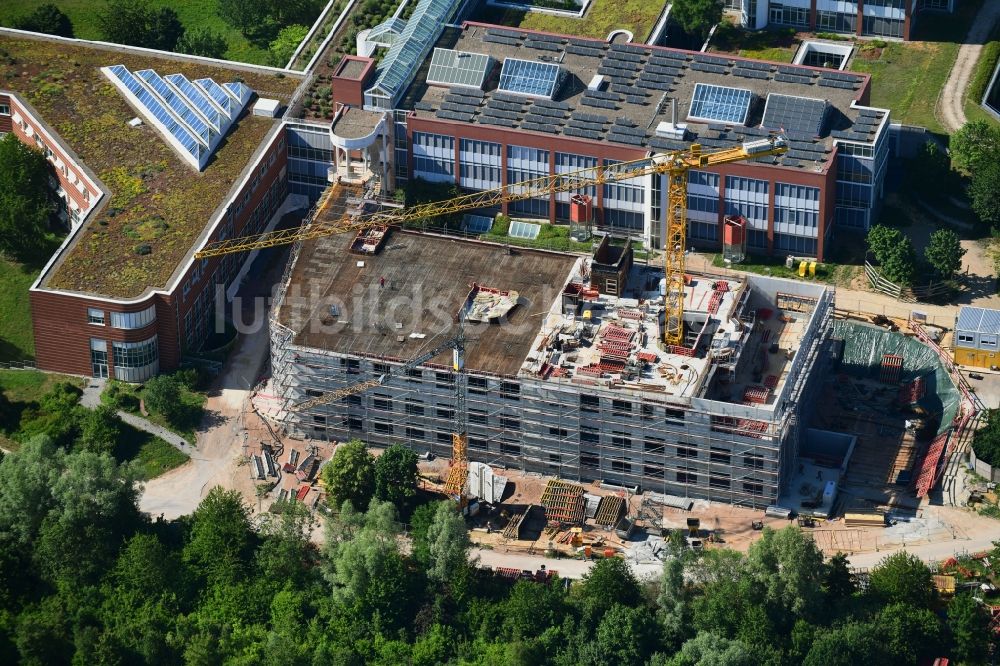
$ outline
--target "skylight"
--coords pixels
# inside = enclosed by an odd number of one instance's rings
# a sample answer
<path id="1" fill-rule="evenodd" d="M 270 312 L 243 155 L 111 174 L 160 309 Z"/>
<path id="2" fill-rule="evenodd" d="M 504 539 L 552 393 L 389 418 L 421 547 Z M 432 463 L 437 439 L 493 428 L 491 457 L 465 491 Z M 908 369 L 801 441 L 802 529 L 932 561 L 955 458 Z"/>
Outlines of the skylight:
<path id="1" fill-rule="evenodd" d="M 180 73 L 162 77 L 150 68 L 132 74 L 123 64 L 101 68 L 104 73 L 153 126 L 160 130 L 166 140 L 187 161 L 200 170 L 204 168 L 218 144 L 249 101 L 254 92 L 241 83 L 226 83 L 220 86 L 211 79 L 201 79 L 193 83 Z"/>
<path id="2" fill-rule="evenodd" d="M 431 84 L 452 85 L 481 88 L 492 63 L 492 59 L 488 55 L 439 48 L 435 48 L 433 53 L 427 78 L 427 82 Z"/>
<path id="3" fill-rule="evenodd" d="M 551 99 L 557 90 L 561 72 L 559 64 L 524 60 L 513 58 L 505 58 L 500 75 L 499 90 L 534 97 L 543 97 Z"/>
<path id="4" fill-rule="evenodd" d="M 745 124 L 749 110 L 752 94 L 750 90 L 700 83 L 696 83 L 688 115 L 688 119 L 739 125 Z"/>

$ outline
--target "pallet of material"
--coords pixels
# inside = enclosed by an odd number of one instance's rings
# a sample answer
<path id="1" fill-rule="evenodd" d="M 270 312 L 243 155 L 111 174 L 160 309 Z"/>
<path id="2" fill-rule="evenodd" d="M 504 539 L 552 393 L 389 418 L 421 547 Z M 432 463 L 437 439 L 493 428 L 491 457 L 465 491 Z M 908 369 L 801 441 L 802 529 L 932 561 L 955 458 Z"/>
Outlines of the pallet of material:
<path id="1" fill-rule="evenodd" d="M 845 514 L 844 519 L 845 526 L 852 527 L 885 527 L 885 518 L 883 514 L 872 512 L 850 512 Z"/>
<path id="2" fill-rule="evenodd" d="M 601 526 L 608 527 L 615 525 L 624 512 L 625 506 L 625 499 L 614 494 L 610 496 L 606 496 L 602 499 L 594 519 L 596 524 Z"/>

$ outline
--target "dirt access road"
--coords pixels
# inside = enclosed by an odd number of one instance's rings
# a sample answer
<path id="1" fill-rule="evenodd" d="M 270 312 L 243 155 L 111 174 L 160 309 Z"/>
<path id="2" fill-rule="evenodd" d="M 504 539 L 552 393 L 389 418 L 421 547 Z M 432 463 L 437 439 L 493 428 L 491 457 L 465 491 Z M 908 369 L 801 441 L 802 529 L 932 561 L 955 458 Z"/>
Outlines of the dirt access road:
<path id="1" fill-rule="evenodd" d="M 954 65 L 938 99 L 937 115 L 948 132 L 955 132 L 965 123 L 964 100 L 966 91 L 985 42 L 988 38 L 996 21 L 1000 18 L 1000 3 L 996 0 L 987 0 L 978 13 L 959 51 Z"/>
<path id="2" fill-rule="evenodd" d="M 140 502 L 140 509 L 155 517 L 161 515 L 168 520 L 193 512 L 207 492 L 216 485 L 229 489 L 235 488 L 243 491 L 244 497 L 253 497 L 253 485 L 249 478 L 248 468 L 239 465 L 245 435 L 241 415 L 253 381 L 258 377 L 268 351 L 267 326 L 257 332 L 244 336 L 237 350 L 229 358 L 217 383 L 218 390 L 208 398 L 203 430 L 197 433 L 197 443 L 187 463 L 145 483 Z"/>

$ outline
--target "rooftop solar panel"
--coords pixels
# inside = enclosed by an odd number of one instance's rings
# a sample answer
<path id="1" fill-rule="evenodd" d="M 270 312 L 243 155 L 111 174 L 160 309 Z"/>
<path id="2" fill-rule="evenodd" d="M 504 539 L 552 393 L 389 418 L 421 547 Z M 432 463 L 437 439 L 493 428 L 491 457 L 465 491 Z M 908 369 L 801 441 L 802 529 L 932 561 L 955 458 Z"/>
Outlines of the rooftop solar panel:
<path id="1" fill-rule="evenodd" d="M 811 85 L 814 80 L 808 77 L 791 75 L 787 74 L 779 73 L 774 76 L 775 81 L 786 83 L 789 83 L 805 85 Z"/>
<path id="2" fill-rule="evenodd" d="M 766 80 L 770 78 L 770 73 L 767 71 L 739 68 L 735 68 L 732 72 L 733 75 L 744 78 Z"/>
<path id="3" fill-rule="evenodd" d="M 777 68 L 779 73 L 797 76 L 804 76 L 809 77 L 818 75 L 815 71 L 804 67 L 798 67 L 786 65 L 778 65 Z"/>
<path id="4" fill-rule="evenodd" d="M 651 81 L 647 79 L 640 79 L 634 84 L 640 88 L 650 90 L 669 90 L 671 86 L 671 83 L 667 83 L 656 81 Z"/>
<path id="5" fill-rule="evenodd" d="M 627 95 L 625 99 L 628 103 L 638 105 L 645 105 L 649 103 L 648 99 L 644 96 L 631 95 Z"/>
<path id="6" fill-rule="evenodd" d="M 492 64 L 492 59 L 487 55 L 441 48 L 435 48 L 432 55 L 430 65 L 426 79 L 428 83 L 433 84 L 481 88 L 484 80 Z"/>
<path id="7" fill-rule="evenodd" d="M 565 117 L 566 111 L 561 109 L 555 109 L 546 107 L 542 107 L 536 104 L 530 108 L 529 113 L 536 114 L 550 118 L 557 119 L 561 119 Z"/>
<path id="8" fill-rule="evenodd" d="M 415 110 L 426 111 L 433 111 L 436 109 L 435 105 L 428 102 L 423 101 L 419 101 L 413 104 Z"/>
<path id="9" fill-rule="evenodd" d="M 482 116 L 485 117 L 504 118 L 513 121 L 520 119 L 520 113 L 499 109 L 492 107 L 488 107 L 482 111 Z"/>
<path id="10" fill-rule="evenodd" d="M 639 53 L 626 52 L 620 51 L 614 48 L 615 45 L 612 45 L 611 53 L 608 54 L 607 59 L 616 59 L 621 61 L 636 62 L 641 62 L 643 58 L 642 57 L 641 52 Z"/>
<path id="11" fill-rule="evenodd" d="M 489 100 L 487 103 L 487 108 L 501 109 L 508 111 L 515 111 L 519 112 L 522 111 L 524 105 L 523 101 L 518 103 L 508 101 L 494 98 Z"/>
<path id="12" fill-rule="evenodd" d="M 652 147 L 659 150 L 665 150 L 669 151 L 686 149 L 689 144 L 685 142 L 658 137 L 654 137 L 649 140 L 648 144 Z"/>
<path id="13" fill-rule="evenodd" d="M 786 153 L 782 158 L 782 163 L 784 166 L 795 167 L 800 167 L 800 162 L 794 158 L 790 158 Z"/>
<path id="14" fill-rule="evenodd" d="M 584 91 L 584 96 L 587 97 L 617 101 L 621 101 L 621 96 L 619 93 L 596 90 L 588 90 L 590 89 Z"/>
<path id="15" fill-rule="evenodd" d="M 727 69 L 725 66 L 695 62 L 690 64 L 690 68 L 693 70 L 705 72 L 722 74 L 726 73 Z"/>
<path id="16" fill-rule="evenodd" d="M 675 76 L 679 75 L 681 71 L 679 68 L 652 64 L 647 64 L 645 67 L 645 72 L 664 75 Z"/>
<path id="17" fill-rule="evenodd" d="M 557 133 L 559 128 L 558 126 L 552 124 L 532 122 L 528 122 L 528 118 L 521 124 L 521 129 L 531 131 L 550 133 Z"/>
<path id="18" fill-rule="evenodd" d="M 563 110 L 568 110 L 571 108 L 569 104 L 565 102 L 548 99 L 536 99 L 531 102 L 534 107 L 539 107 Z"/>
<path id="19" fill-rule="evenodd" d="M 697 83 L 693 92 L 688 117 L 709 122 L 718 122 L 740 124 L 745 124 L 749 110 L 752 94 L 750 90 L 701 83 Z"/>
<path id="20" fill-rule="evenodd" d="M 611 121 L 606 116 L 599 114 L 593 114 L 580 111 L 577 111 L 572 114 L 572 119 L 598 123 L 607 123 Z"/>
<path id="21" fill-rule="evenodd" d="M 579 101 L 584 105 L 598 108 L 613 109 L 617 109 L 617 104 L 609 100 L 596 99 L 584 97 Z"/>
<path id="22" fill-rule="evenodd" d="M 555 43 L 565 43 L 567 39 L 559 35 L 540 33 L 529 33 L 526 38 L 538 41 L 543 41 Z"/>
<path id="23" fill-rule="evenodd" d="M 638 94 L 645 95 L 646 93 L 640 90 L 637 91 L 632 84 L 626 84 L 614 83 L 609 86 L 610 91 L 627 94 Z"/>
<path id="24" fill-rule="evenodd" d="M 523 118 L 522 127 L 527 127 L 528 123 L 533 124 L 547 125 L 557 127 L 564 122 L 561 118 L 559 119 L 533 114 L 528 114 Z"/>
<path id="25" fill-rule="evenodd" d="M 480 116 L 479 123 L 513 128 L 517 126 L 513 120 L 505 118 L 492 116 Z"/>
<path id="26" fill-rule="evenodd" d="M 751 60 L 737 60 L 735 66 L 748 69 L 755 69 L 765 71 L 769 71 L 772 67 L 771 63 Z"/>
<path id="27" fill-rule="evenodd" d="M 441 103 L 440 108 L 444 110 L 471 114 L 475 113 L 478 107 L 470 104 L 460 104 L 453 102 L 445 101 Z"/>
<path id="28" fill-rule="evenodd" d="M 592 48 L 570 44 L 564 48 L 566 52 L 572 54 L 582 56 L 598 57 L 603 55 L 603 50 L 596 48 Z"/>
<path id="29" fill-rule="evenodd" d="M 516 38 L 522 38 L 526 36 L 526 33 L 495 27 L 486 29 L 487 35 L 492 35 Z"/>
<path id="30" fill-rule="evenodd" d="M 513 58 L 505 58 L 500 75 L 499 89 L 503 91 L 531 96 L 550 98 L 555 94 L 561 74 L 561 70 L 558 64 L 524 60 Z"/>
<path id="31" fill-rule="evenodd" d="M 665 60 L 682 61 L 687 61 L 689 57 L 689 54 L 676 51 L 664 50 L 654 50 L 650 56 L 651 61 Z"/>
<path id="32" fill-rule="evenodd" d="M 731 64 L 729 59 L 697 53 L 692 56 L 695 62 L 725 66 Z"/>
<path id="33" fill-rule="evenodd" d="M 616 52 L 638 54 L 646 54 L 650 51 L 646 48 L 630 44 L 612 43 L 609 50 Z"/>
<path id="34" fill-rule="evenodd" d="M 761 126 L 771 129 L 781 129 L 819 136 L 821 135 L 826 116 L 828 106 L 825 100 L 800 97 L 772 93 L 767 96 L 767 100 Z"/>
<path id="35" fill-rule="evenodd" d="M 450 90 L 449 94 L 464 97 L 474 98 L 480 101 L 484 96 L 483 90 L 462 87 L 458 87 Z"/>
<path id="36" fill-rule="evenodd" d="M 471 112 L 462 112 L 443 109 L 436 112 L 436 116 L 439 118 L 464 122 L 468 122 L 472 120 L 475 114 Z"/>
<path id="37" fill-rule="evenodd" d="M 604 135 L 600 132 L 586 129 L 570 127 L 566 127 L 563 131 L 563 135 L 590 139 L 595 140 L 601 139 Z"/>
<path id="38" fill-rule="evenodd" d="M 569 119 L 567 126 L 570 127 L 574 127 L 578 129 L 587 129 L 600 132 L 604 132 L 604 124 L 600 123 L 594 123 L 576 119 Z"/>
<path id="39" fill-rule="evenodd" d="M 618 143 L 640 146 L 645 144 L 645 138 L 633 135 L 627 135 L 615 133 L 612 133 L 607 136 L 607 140 Z"/>
<path id="40" fill-rule="evenodd" d="M 524 44 L 525 47 L 539 50 L 552 51 L 561 51 L 563 47 L 559 44 L 545 41 L 530 40 L 526 40 Z"/>
<path id="41" fill-rule="evenodd" d="M 585 46 L 603 50 L 607 46 L 606 42 L 591 39 L 575 37 L 568 37 L 568 43 L 579 46 Z"/>
<path id="42" fill-rule="evenodd" d="M 495 43 L 507 45 L 519 45 L 522 41 L 518 38 L 504 36 L 487 34 L 482 37 L 482 41 L 490 43 Z"/>

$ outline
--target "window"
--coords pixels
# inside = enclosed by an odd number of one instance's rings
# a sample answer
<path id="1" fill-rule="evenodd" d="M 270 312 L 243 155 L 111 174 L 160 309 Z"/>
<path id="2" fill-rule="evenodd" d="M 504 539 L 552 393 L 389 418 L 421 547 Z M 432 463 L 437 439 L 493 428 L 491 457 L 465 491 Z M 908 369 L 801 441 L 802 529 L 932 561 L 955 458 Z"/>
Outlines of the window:
<path id="1" fill-rule="evenodd" d="M 111 312 L 111 325 L 113 328 L 129 330 L 134 329 L 138 329 L 148 325 L 156 320 L 155 310 L 155 306 L 151 306 L 139 312 L 129 313 Z"/>
<path id="2" fill-rule="evenodd" d="M 324 394 L 320 391 L 315 389 L 306 389 L 305 392 L 307 396 L 312 397 L 319 397 Z"/>
<path id="3" fill-rule="evenodd" d="M 974 344 L 975 340 L 975 336 L 970 334 L 966 334 L 958 333 L 957 338 L 959 343 L 963 343 Z"/>
<path id="4" fill-rule="evenodd" d="M 752 480 L 748 481 L 744 481 L 742 485 L 744 492 L 749 493 L 755 495 L 759 495 L 763 494 L 764 490 L 763 484 Z"/>
<path id="5" fill-rule="evenodd" d="M 982 346 L 997 347 L 997 335 L 992 335 L 982 334 L 980 337 L 980 342 Z"/>
<path id="6" fill-rule="evenodd" d="M 436 410 L 436 417 L 449 420 L 453 420 L 455 416 L 455 411 L 452 409 L 438 407 Z"/>
<path id="7" fill-rule="evenodd" d="M 743 460 L 744 458 L 744 466 L 754 469 L 764 469 L 764 461 L 762 456 L 754 454 L 745 454 Z"/>
<path id="8" fill-rule="evenodd" d="M 684 459 L 697 458 L 698 454 L 697 449 L 685 446 L 677 446 L 677 457 Z"/>
<path id="9" fill-rule="evenodd" d="M 557 437 L 564 438 L 568 437 L 568 432 L 566 429 L 553 427 L 548 427 L 549 435 Z"/>
<path id="10" fill-rule="evenodd" d="M 622 459 L 611 459 L 611 467 L 612 471 L 623 473 L 631 473 L 631 465 L 626 462 Z"/>
<path id="11" fill-rule="evenodd" d="M 440 443 L 452 443 L 452 436 L 450 433 L 440 432 L 435 432 L 436 440 Z"/>
<path id="12" fill-rule="evenodd" d="M 98 339 L 91 339 L 90 343 L 92 367 L 92 372 L 94 377 L 105 378 L 108 376 L 108 364 L 107 341 Z"/>
<path id="13" fill-rule="evenodd" d="M 665 451 L 665 444 L 663 440 L 661 440 L 650 438 L 644 440 L 644 449 L 646 453 L 649 453 L 662 455 Z"/>
<path id="14" fill-rule="evenodd" d="M 549 454 L 549 461 L 555 463 L 561 463 L 561 456 L 557 454 Z"/>
<path id="15" fill-rule="evenodd" d="M 320 415 L 313 415 L 313 423 L 318 424 L 325 425 L 327 421 L 326 416 Z"/>
<path id="16" fill-rule="evenodd" d="M 354 395 L 350 395 L 345 398 L 346 405 L 357 406 L 362 406 L 362 399 L 361 395 L 356 394 Z"/>
<path id="17" fill-rule="evenodd" d="M 658 478 L 663 478 L 665 474 L 665 469 L 663 465 L 647 463 L 643 466 L 643 475 Z"/>
<path id="18" fill-rule="evenodd" d="M 340 364 L 341 368 L 345 369 L 348 374 L 360 374 L 360 361 L 356 359 L 350 359 L 340 358 Z"/>
<path id="19" fill-rule="evenodd" d="M 627 433 L 615 432 L 611 438 L 612 445 L 617 447 L 631 449 L 632 443 L 631 438 L 627 436 Z"/>
<path id="20" fill-rule="evenodd" d="M 627 401 L 617 400 L 612 400 L 612 411 L 613 415 L 619 415 L 630 416 L 632 412 L 632 403 Z"/>
<path id="21" fill-rule="evenodd" d="M 389 364 L 383 363 L 373 363 L 373 372 L 377 375 L 387 374 L 390 370 Z"/>
<path id="22" fill-rule="evenodd" d="M 518 445 L 506 442 L 501 442 L 500 447 L 501 453 L 509 455 L 519 455 L 521 451 L 520 446 Z"/>
<path id="23" fill-rule="evenodd" d="M 690 472 L 684 471 L 678 471 L 676 474 L 676 479 L 678 483 L 689 484 L 698 484 L 698 475 Z"/>
<path id="24" fill-rule="evenodd" d="M 460 143 L 460 186 L 475 189 L 492 189 L 501 185 L 501 145 L 497 143 L 486 142 L 467 139 L 462 139 Z"/>
<path id="25" fill-rule="evenodd" d="M 590 432 L 580 431 L 580 441 L 583 443 L 591 443 L 595 444 L 599 443 L 600 439 L 599 434 L 595 432 Z"/>
<path id="26" fill-rule="evenodd" d="M 729 451 L 715 447 L 712 447 L 710 453 L 710 461 L 714 463 L 729 464 L 731 463 L 731 455 Z"/>
<path id="27" fill-rule="evenodd" d="M 470 376 L 468 379 L 468 384 L 469 392 L 478 395 L 486 395 L 487 381 L 484 377 L 474 377 Z"/>
<path id="28" fill-rule="evenodd" d="M 442 372 L 436 372 L 435 375 L 436 388 L 450 388 L 454 386 L 454 377 L 450 373 Z"/>
<path id="29" fill-rule="evenodd" d="M 406 427 L 406 435 L 408 439 L 415 440 L 423 440 L 426 438 L 425 431 L 421 429 L 413 427 Z"/>
<path id="30" fill-rule="evenodd" d="M 158 356 L 157 337 L 155 336 L 145 341 L 139 342 L 113 342 L 113 358 L 116 378 L 128 382 L 137 382 L 144 381 L 157 373 L 158 369 Z"/>
<path id="31" fill-rule="evenodd" d="M 412 399 L 407 399 L 405 409 L 406 414 L 416 416 L 423 416 L 425 411 L 422 402 Z"/>
<path id="32" fill-rule="evenodd" d="M 731 482 L 729 475 L 719 474 L 709 476 L 709 486 L 716 489 L 729 490 Z"/>
<path id="33" fill-rule="evenodd" d="M 393 403 L 391 399 L 385 396 L 375 396 L 373 399 L 373 405 L 375 409 L 386 411 L 391 411 L 393 408 Z"/>
<path id="34" fill-rule="evenodd" d="M 501 382 L 500 389 L 501 395 L 505 398 L 515 400 L 520 400 L 520 385 L 512 382 Z"/>
<path id="35" fill-rule="evenodd" d="M 361 419 L 356 417 L 347 417 L 346 424 L 349 430 L 358 431 L 363 430 L 363 423 Z"/>
<path id="36" fill-rule="evenodd" d="M 407 382 L 416 383 L 422 381 L 422 371 L 417 368 L 411 368 L 406 371 Z"/>
<path id="37" fill-rule="evenodd" d="M 0 116 L 11 116 L 10 107 L 8 104 L 0 104 Z"/>
<path id="38" fill-rule="evenodd" d="M 103 327 L 105 321 L 104 316 L 104 311 L 100 309 L 96 308 L 88 308 L 88 324 L 102 325 Z"/>
<path id="39" fill-rule="evenodd" d="M 580 459 L 582 467 L 597 469 L 599 466 L 599 457 L 592 455 L 581 455 Z"/>
<path id="40" fill-rule="evenodd" d="M 518 431 L 520 430 L 521 426 L 520 420 L 511 417 L 501 416 L 499 419 L 500 426 L 503 428 Z"/>
<path id="41" fill-rule="evenodd" d="M 372 427 L 374 432 L 382 434 L 392 434 L 393 430 L 393 426 L 389 423 L 378 421 L 372 421 Z"/>
<path id="42" fill-rule="evenodd" d="M 414 175 L 433 182 L 446 182 L 454 180 L 455 170 L 455 154 L 453 137 L 414 131 L 412 148 L 414 169 Z"/>
<path id="43" fill-rule="evenodd" d="M 597 396 L 584 395 L 580 394 L 580 403 L 581 411 L 588 412 L 598 412 L 600 407 L 600 400 Z"/>
<path id="44" fill-rule="evenodd" d="M 644 420 L 652 420 L 654 416 L 654 410 L 651 405 L 641 404 L 641 418 Z"/>
<path id="45" fill-rule="evenodd" d="M 487 425 L 488 421 L 487 416 L 485 412 L 481 410 L 476 410 L 470 409 L 468 416 L 469 422 L 473 424 L 483 425 Z"/>
<path id="46" fill-rule="evenodd" d="M 484 451 L 488 450 L 488 443 L 486 439 L 480 438 L 469 437 L 468 442 L 469 448 Z"/>
<path id="47" fill-rule="evenodd" d="M 665 413 L 667 422 L 684 423 L 684 411 L 682 410 L 671 409 L 667 408 Z"/>

